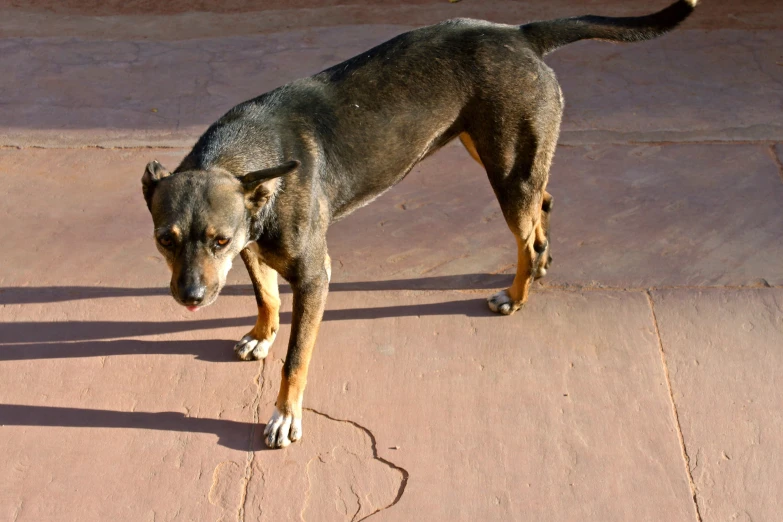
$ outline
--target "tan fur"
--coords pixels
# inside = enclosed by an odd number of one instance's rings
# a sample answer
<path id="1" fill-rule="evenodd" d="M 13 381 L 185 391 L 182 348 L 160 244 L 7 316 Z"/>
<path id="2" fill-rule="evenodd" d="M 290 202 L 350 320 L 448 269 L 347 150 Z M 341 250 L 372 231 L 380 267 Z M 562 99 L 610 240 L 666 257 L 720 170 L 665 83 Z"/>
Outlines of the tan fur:
<path id="1" fill-rule="evenodd" d="M 301 418 L 302 414 L 302 406 L 304 390 L 306 385 L 306 378 L 307 368 L 304 368 L 293 375 L 291 379 L 287 378 L 284 372 L 282 372 L 281 383 L 277 400 L 276 405 L 279 412 L 284 415 L 292 415 L 296 418 Z"/>
<path id="2" fill-rule="evenodd" d="M 242 250 L 240 254 L 247 268 L 254 285 L 258 302 L 258 313 L 257 322 L 248 334 L 259 340 L 272 339 L 279 329 L 279 314 L 280 304 L 279 289 L 276 271 L 263 263 L 255 248 L 248 247 Z"/>
<path id="3" fill-rule="evenodd" d="M 459 135 L 460 140 L 467 150 L 473 159 L 483 166 L 483 164 L 479 156 L 474 143 L 472 139 L 468 133 L 464 132 Z"/>
<path id="4" fill-rule="evenodd" d="M 299 320 L 294 322 L 291 328 L 297 332 L 294 341 L 295 350 L 289 349 L 288 357 L 294 357 L 296 362 L 290 366 L 290 371 L 286 372 L 285 365 L 282 371 L 281 384 L 276 405 L 279 412 L 285 415 L 290 413 L 296 418 L 301 418 L 302 399 L 306 385 L 309 366 L 322 317 L 326 295 L 325 291 L 322 296 L 311 296 L 312 302 L 310 306 L 305 306 L 304 311 Z"/>
<path id="5" fill-rule="evenodd" d="M 325 263 L 324 267 L 326 271 L 327 275 L 327 278 L 330 283 L 331 279 L 332 269 L 331 259 L 329 255 L 327 254 L 325 258 Z"/>
<path id="6" fill-rule="evenodd" d="M 516 275 L 512 284 L 507 290 L 508 294 L 514 302 L 514 309 L 521 307 L 528 299 L 529 288 L 532 281 L 532 267 L 535 254 L 531 240 L 524 241 L 519 236 L 515 236 L 518 250 L 518 259 Z"/>
<path id="7" fill-rule="evenodd" d="M 205 256 L 199 264 L 201 265 L 202 281 L 207 287 L 221 287 L 221 282 L 220 272 L 221 265 L 213 261 Z"/>
<path id="8" fill-rule="evenodd" d="M 538 224 L 535 229 L 535 241 L 534 246 L 535 244 L 536 249 L 543 249 L 547 242 L 545 229 L 540 219 Z"/>
<path id="9" fill-rule="evenodd" d="M 177 240 L 181 240 L 182 236 L 182 233 L 179 227 L 175 225 L 173 225 L 170 229 L 169 233 L 177 239 Z"/>
<path id="10" fill-rule="evenodd" d="M 552 196 L 544 189 L 542 200 L 541 210 L 537 226 L 535 230 L 535 241 L 534 246 L 536 251 L 539 252 L 543 250 L 546 246 L 548 241 L 547 237 L 547 233 L 549 226 L 549 209 L 552 203 Z"/>

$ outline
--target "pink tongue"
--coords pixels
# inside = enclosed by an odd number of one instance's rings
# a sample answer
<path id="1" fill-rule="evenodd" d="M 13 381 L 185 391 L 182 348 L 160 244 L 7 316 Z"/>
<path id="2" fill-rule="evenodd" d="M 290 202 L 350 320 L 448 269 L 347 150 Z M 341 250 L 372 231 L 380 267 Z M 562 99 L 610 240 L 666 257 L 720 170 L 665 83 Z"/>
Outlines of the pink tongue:
<path id="1" fill-rule="evenodd" d="M 195 312 L 199 310 L 199 307 L 197 306 L 186 306 L 187 309 L 192 312 Z"/>

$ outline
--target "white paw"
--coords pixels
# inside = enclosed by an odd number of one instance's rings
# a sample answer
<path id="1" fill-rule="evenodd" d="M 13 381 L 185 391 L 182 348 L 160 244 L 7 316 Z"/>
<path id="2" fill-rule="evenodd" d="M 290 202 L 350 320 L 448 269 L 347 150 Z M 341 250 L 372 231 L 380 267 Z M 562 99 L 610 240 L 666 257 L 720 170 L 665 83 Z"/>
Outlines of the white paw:
<path id="1" fill-rule="evenodd" d="M 268 353 L 270 348 L 276 337 L 276 333 L 273 333 L 270 339 L 258 340 L 251 334 L 246 335 L 234 346 L 234 350 L 239 358 L 243 360 L 257 360 L 264 359 Z"/>
<path id="2" fill-rule="evenodd" d="M 301 439 L 302 435 L 302 418 L 294 418 L 293 414 L 282 414 L 276 407 L 273 414 L 268 422 L 264 431 L 265 442 L 268 447 L 273 448 L 287 447 L 290 443 Z"/>
<path id="3" fill-rule="evenodd" d="M 494 312 L 505 315 L 509 315 L 513 313 L 521 307 L 521 303 L 515 303 L 511 298 L 506 290 L 501 290 L 487 299 L 488 307 Z"/>

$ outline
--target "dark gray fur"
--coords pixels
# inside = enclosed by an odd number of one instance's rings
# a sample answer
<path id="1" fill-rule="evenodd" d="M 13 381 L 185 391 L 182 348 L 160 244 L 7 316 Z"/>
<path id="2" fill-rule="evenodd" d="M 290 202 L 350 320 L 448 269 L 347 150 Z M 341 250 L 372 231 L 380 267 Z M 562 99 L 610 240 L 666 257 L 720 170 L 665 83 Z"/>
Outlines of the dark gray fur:
<path id="1" fill-rule="evenodd" d="M 291 283 L 294 298 L 292 331 L 283 373 L 284 380 L 304 375 L 327 294 L 328 281 L 326 233 L 329 224 L 370 201 L 404 178 L 418 162 L 459 135 L 471 137 L 510 229 L 523 245 L 543 225 L 548 236 L 549 204 L 543 200 L 551 160 L 557 141 L 564 100 L 554 73 L 541 59 L 546 53 L 568 43 L 589 37 L 628 42 L 653 38 L 675 27 L 693 11 L 692 2 L 681 0 L 653 15 L 634 18 L 583 17 L 532 23 L 518 27 L 462 18 L 410 31 L 309 78 L 300 79 L 234 107 L 207 130 L 171 176 L 158 164 L 150 163 L 144 177 L 144 195 L 152 213 L 159 247 L 172 267 L 172 292 L 182 304 L 210 304 L 224 282 L 214 276 L 250 242 L 258 243 L 259 259 Z M 548 242 L 537 242 L 534 256 L 548 263 Z M 283 397 L 277 406 L 280 411 L 297 411 Z M 266 441 L 272 445 L 280 445 L 279 433 Z M 217 242 L 230 238 L 227 247 L 217 248 Z"/>

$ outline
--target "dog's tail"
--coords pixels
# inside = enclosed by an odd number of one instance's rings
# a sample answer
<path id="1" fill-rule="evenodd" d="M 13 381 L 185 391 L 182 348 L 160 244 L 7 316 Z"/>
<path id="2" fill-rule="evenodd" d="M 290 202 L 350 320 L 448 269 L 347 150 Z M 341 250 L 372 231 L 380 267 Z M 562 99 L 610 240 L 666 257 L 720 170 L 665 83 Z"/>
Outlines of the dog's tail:
<path id="1" fill-rule="evenodd" d="M 653 39 L 675 28 L 693 12 L 698 0 L 679 0 L 662 10 L 646 16 L 634 17 L 606 17 L 589 15 L 585 16 L 534 22 L 522 25 L 521 29 L 526 38 L 536 51 L 542 56 L 563 46 L 584 39 L 597 39 L 615 42 L 633 42 Z"/>

